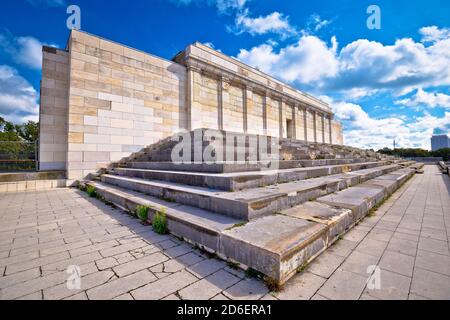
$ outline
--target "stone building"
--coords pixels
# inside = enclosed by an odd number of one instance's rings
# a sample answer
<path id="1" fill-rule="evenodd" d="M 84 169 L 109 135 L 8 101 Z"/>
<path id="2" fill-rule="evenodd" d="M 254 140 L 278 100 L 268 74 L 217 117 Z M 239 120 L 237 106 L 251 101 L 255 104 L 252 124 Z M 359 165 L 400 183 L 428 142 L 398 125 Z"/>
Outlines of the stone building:
<path id="1" fill-rule="evenodd" d="M 333 119 L 333 114 L 329 106 L 318 99 L 297 90 L 253 68 L 197 42 L 190 45 L 170 61 L 80 31 L 71 31 L 66 50 L 43 46 L 43 62 L 41 88 L 40 123 L 40 150 L 39 157 L 41 170 L 67 170 L 67 178 L 72 180 L 82 178 L 113 161 L 117 161 L 151 144 L 180 131 L 207 128 L 301 140 L 312 143 L 343 144 L 342 125 Z"/>

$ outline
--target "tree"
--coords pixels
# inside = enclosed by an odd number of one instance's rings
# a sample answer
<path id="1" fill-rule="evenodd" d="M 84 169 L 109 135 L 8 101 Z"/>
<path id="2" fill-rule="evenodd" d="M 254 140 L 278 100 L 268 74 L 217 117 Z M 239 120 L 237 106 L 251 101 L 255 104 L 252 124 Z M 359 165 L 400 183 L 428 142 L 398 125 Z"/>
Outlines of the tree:
<path id="1" fill-rule="evenodd" d="M 0 141 L 18 141 L 35 142 L 38 138 L 39 132 L 38 123 L 31 121 L 26 122 L 28 123 L 20 124 L 14 124 L 8 121 L 1 117 L 0 118 Z"/>
<path id="2" fill-rule="evenodd" d="M 14 124 L 10 122 L 5 120 L 4 118 L 0 117 L 0 141 L 20 141 L 20 138 L 15 129 L 15 128 Z"/>
<path id="3" fill-rule="evenodd" d="M 28 121 L 28 122 L 22 125 L 16 125 L 16 131 L 21 138 L 28 142 L 34 142 L 38 139 L 39 133 L 38 123 L 37 123 L 33 121 Z"/>

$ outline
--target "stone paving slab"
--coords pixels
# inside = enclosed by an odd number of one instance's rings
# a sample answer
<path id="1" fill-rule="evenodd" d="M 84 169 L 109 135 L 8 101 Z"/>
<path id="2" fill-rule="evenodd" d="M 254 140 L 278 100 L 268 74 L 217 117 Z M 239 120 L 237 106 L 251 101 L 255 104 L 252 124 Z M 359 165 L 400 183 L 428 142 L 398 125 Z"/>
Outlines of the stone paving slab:
<path id="1" fill-rule="evenodd" d="M 450 253 L 449 249 L 450 223 L 450 177 L 440 174 L 436 166 L 426 166 L 424 175 L 416 175 L 390 198 L 372 215 L 362 221 L 315 260 L 302 272 L 291 278 L 280 292 L 269 292 L 263 282 L 255 278 L 246 278 L 244 271 L 231 269 L 225 262 L 213 258 L 170 235 L 157 235 L 151 229 L 118 209 L 112 208 L 95 199 L 88 198 L 86 194 L 74 189 L 0 193 L 0 207 L 5 209 L 0 214 L 0 299 L 40 300 L 45 299 L 163 299 L 200 298 L 221 300 L 234 299 L 260 299 L 264 300 L 287 299 L 450 299 Z M 81 268 L 81 289 L 69 289 L 67 268 L 74 264 Z M 373 265 L 379 267 L 380 288 L 368 287 L 368 279 L 377 272 L 367 273 Z"/>

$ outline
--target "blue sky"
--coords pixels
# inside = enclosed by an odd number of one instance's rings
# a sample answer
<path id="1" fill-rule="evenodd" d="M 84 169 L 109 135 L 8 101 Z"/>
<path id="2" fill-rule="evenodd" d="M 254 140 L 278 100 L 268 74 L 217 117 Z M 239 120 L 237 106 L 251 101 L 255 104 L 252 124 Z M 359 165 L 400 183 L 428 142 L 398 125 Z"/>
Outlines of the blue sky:
<path id="1" fill-rule="evenodd" d="M 17 123 L 36 118 L 39 93 L 41 44 L 65 47 L 69 31 L 66 26 L 66 7 L 76 3 L 81 9 L 81 29 L 168 59 L 194 41 L 200 41 L 262 70 L 300 89 L 320 97 L 332 105 L 337 118 L 344 123 L 345 144 L 378 149 L 386 146 L 391 147 L 394 138 L 401 147 L 430 147 L 430 137 L 433 132 L 450 134 L 450 4 L 449 0 L 405 1 L 326 0 L 321 1 L 283 0 L 114 0 L 116 1 L 16 0 L 2 1 L 0 13 L 0 115 Z M 365 13 L 370 4 L 377 4 L 381 11 L 381 30 L 369 30 L 366 24 L 369 14 Z"/>

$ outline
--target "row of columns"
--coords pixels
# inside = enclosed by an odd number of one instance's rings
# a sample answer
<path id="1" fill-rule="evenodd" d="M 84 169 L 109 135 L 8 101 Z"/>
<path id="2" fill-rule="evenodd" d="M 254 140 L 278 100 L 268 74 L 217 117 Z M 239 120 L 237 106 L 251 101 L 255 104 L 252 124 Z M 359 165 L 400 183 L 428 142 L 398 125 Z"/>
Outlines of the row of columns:
<path id="1" fill-rule="evenodd" d="M 330 145 L 333 142 L 332 137 L 332 116 L 322 112 L 319 112 L 314 109 L 307 106 L 302 106 L 298 103 L 291 103 L 292 109 L 292 126 L 293 124 L 292 138 L 297 140 L 297 114 L 296 110 L 303 110 L 303 118 L 304 140 L 307 142 L 318 142 L 317 121 L 317 117 L 321 116 L 322 132 L 322 142 L 325 143 L 326 132 L 325 131 L 326 121 L 328 127 L 329 141 Z M 192 122 L 191 115 L 191 108 L 194 95 L 193 91 L 194 83 L 193 74 L 194 70 L 188 66 L 187 83 L 187 115 L 188 128 L 190 131 Z M 223 113 L 223 91 L 224 77 L 219 74 L 218 79 L 218 126 L 219 130 L 224 130 Z M 243 129 L 244 133 L 248 133 L 248 90 L 254 92 L 253 87 L 246 84 L 241 85 L 243 92 Z M 279 137 L 284 138 L 283 124 L 283 107 L 286 103 L 286 99 L 282 96 L 276 100 L 280 100 L 279 109 Z M 263 100 L 263 128 L 264 134 L 267 134 L 267 99 L 269 95 L 267 91 L 262 94 Z M 308 137 L 307 116 L 307 109 L 313 114 L 314 133 L 313 140 Z M 286 128 L 286 134 L 288 129 Z"/>

